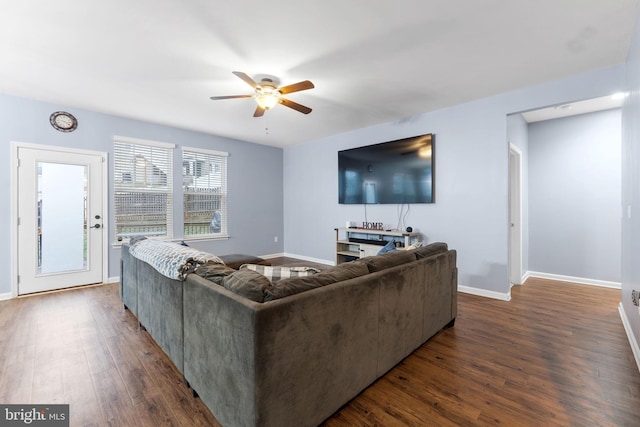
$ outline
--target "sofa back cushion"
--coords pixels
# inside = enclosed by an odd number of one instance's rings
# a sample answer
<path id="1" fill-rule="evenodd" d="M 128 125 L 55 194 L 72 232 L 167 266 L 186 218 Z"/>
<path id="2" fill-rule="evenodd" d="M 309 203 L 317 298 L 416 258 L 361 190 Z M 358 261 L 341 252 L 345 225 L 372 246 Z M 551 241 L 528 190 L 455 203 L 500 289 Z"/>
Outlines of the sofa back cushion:
<path id="1" fill-rule="evenodd" d="M 416 256 L 414 250 L 406 251 L 402 250 L 400 251 L 393 251 L 378 255 L 361 259 L 360 262 L 364 263 L 368 267 L 368 271 L 372 273 L 416 260 Z"/>
<path id="2" fill-rule="evenodd" d="M 202 277 L 219 285 L 223 285 L 222 281 L 226 277 L 236 272 L 234 269 L 224 264 L 216 263 L 208 263 L 210 262 L 204 264 L 197 267 L 193 273 Z"/>
<path id="3" fill-rule="evenodd" d="M 271 283 L 269 279 L 257 272 L 246 269 L 239 270 L 223 278 L 222 285 L 227 289 L 239 295 L 256 302 L 263 302 L 265 294 L 264 293 Z"/>
<path id="4" fill-rule="evenodd" d="M 308 290 L 365 275 L 369 273 L 367 266 L 358 260 L 337 265 L 327 270 L 324 270 L 318 273 L 302 277 L 294 277 L 272 282 L 270 287 L 266 288 L 264 302 L 282 298 Z"/>
<path id="5" fill-rule="evenodd" d="M 421 259 L 430 257 L 430 256 L 448 251 L 448 244 L 440 242 L 436 242 L 428 245 L 417 248 L 411 251 L 415 253 L 417 259 Z"/>

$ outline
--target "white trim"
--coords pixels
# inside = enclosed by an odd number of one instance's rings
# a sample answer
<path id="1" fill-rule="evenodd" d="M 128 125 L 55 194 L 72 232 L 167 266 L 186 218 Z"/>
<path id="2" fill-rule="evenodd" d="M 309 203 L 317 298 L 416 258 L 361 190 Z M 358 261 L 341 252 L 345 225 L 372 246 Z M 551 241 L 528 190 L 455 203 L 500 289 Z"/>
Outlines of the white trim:
<path id="1" fill-rule="evenodd" d="M 14 298 L 14 297 L 11 292 L 7 293 L 4 293 L 0 294 L 0 301 L 7 300 Z"/>
<path id="2" fill-rule="evenodd" d="M 185 151 L 198 153 L 217 156 L 228 157 L 229 153 L 227 152 L 212 150 L 200 148 L 188 147 L 183 146 L 182 149 L 183 154 L 184 152 Z"/>
<path id="3" fill-rule="evenodd" d="M 102 256 L 103 260 L 103 281 L 108 278 L 109 264 L 109 242 L 110 230 L 109 226 L 110 222 L 109 211 L 110 211 L 109 196 L 109 170 L 108 153 L 105 152 L 101 153 L 103 162 L 102 187 L 102 193 L 103 197 L 102 204 L 102 213 L 101 217 L 103 233 L 103 252 Z"/>
<path id="4" fill-rule="evenodd" d="M 96 151 L 92 150 L 80 149 L 65 147 L 44 145 L 42 144 L 28 143 L 16 141 L 12 141 L 10 142 L 12 149 L 15 145 L 17 155 L 17 148 L 23 148 L 36 149 L 69 153 L 85 154 L 88 155 L 98 155 L 105 156 L 108 154 L 105 152 Z"/>
<path id="5" fill-rule="evenodd" d="M 523 262 L 523 223 L 523 155 L 521 150 L 515 145 L 509 142 L 509 166 L 511 163 L 511 153 L 514 152 L 517 156 L 518 168 L 517 172 L 518 188 L 518 223 L 519 236 L 517 237 L 518 241 L 518 248 L 511 248 L 511 238 L 509 238 L 509 248 L 510 254 L 509 259 L 511 260 L 512 254 L 514 250 L 517 250 L 517 255 L 519 259 L 518 264 L 519 271 L 517 272 L 517 276 L 522 276 Z M 511 199 L 511 188 L 509 190 L 508 223 L 507 221 L 508 231 L 508 235 L 511 236 Z M 509 271 L 509 281 L 511 284 L 519 285 L 523 284 L 522 277 L 520 283 L 511 283 L 513 272 Z M 512 183 L 511 168 L 509 167 L 508 177 L 509 179 L 509 187 Z M 509 265 L 509 270 L 514 266 Z"/>
<path id="6" fill-rule="evenodd" d="M 525 284 L 526 280 L 530 277 L 531 277 L 531 275 L 529 271 L 525 272 L 525 273 L 522 278 L 522 282 L 520 283 Z"/>
<path id="7" fill-rule="evenodd" d="M 117 283 L 120 282 L 120 276 L 117 276 L 113 277 L 108 277 L 104 283 L 105 284 L 113 283 Z"/>
<path id="8" fill-rule="evenodd" d="M 637 366 L 640 372 L 640 348 L 636 339 L 625 311 L 622 303 L 619 303 L 618 309 L 624 328 L 636 362 Z"/>
<path id="9" fill-rule="evenodd" d="M 581 284 L 604 287 L 608 288 L 621 289 L 621 283 L 619 282 L 606 281 L 602 280 L 585 278 L 546 273 L 532 271 L 528 271 L 525 275 L 527 278 L 531 277 L 559 281 Z"/>
<path id="10" fill-rule="evenodd" d="M 284 253 L 272 253 L 274 254 L 259 255 L 259 257 L 266 259 L 276 258 L 280 257 L 284 257 L 285 256 Z"/>
<path id="11" fill-rule="evenodd" d="M 23 144 L 12 140 L 10 143 L 11 154 L 10 167 L 10 241 L 10 276 L 11 298 L 17 297 L 18 293 L 18 282 L 17 278 L 18 272 L 18 258 L 17 254 L 18 240 L 18 190 L 17 186 L 18 180 L 18 147 L 24 147 L 33 148 L 34 144 Z"/>
<path id="12" fill-rule="evenodd" d="M 487 290 L 479 288 L 470 287 L 468 286 L 458 285 L 458 292 L 466 293 L 474 295 L 496 299 L 504 301 L 511 301 L 511 296 L 510 292 L 506 293 L 501 293 Z"/>
<path id="13" fill-rule="evenodd" d="M 8 294 L 10 299 L 18 296 L 18 284 L 17 277 L 19 269 L 18 266 L 18 190 L 17 186 L 18 180 L 18 152 L 19 148 L 23 148 L 81 154 L 85 155 L 98 156 L 102 158 L 102 176 L 103 184 L 102 188 L 103 198 L 102 202 L 103 210 L 101 216 L 103 233 L 102 278 L 103 282 L 108 277 L 109 245 L 109 215 L 108 192 L 108 153 L 98 151 L 46 145 L 11 141 L 10 146 L 11 152 L 10 169 L 10 245 L 11 250 L 10 261 L 10 278 L 11 292 Z M 0 299 L 4 294 L 0 294 Z"/>
<path id="14" fill-rule="evenodd" d="M 172 149 L 176 147 L 175 144 L 157 141 L 137 138 L 114 135 L 113 138 L 114 142 L 118 142 L 143 145 Z"/>

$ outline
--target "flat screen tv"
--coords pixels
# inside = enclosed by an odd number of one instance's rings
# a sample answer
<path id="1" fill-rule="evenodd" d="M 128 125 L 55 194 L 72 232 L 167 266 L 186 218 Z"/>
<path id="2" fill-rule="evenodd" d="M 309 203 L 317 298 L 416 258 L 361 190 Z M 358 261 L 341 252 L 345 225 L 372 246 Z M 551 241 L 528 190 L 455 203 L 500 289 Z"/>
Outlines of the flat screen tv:
<path id="1" fill-rule="evenodd" d="M 350 149 L 338 151 L 339 185 L 338 198 L 340 204 L 393 204 L 434 203 L 434 184 L 435 134 L 427 134 L 418 136 Z"/>

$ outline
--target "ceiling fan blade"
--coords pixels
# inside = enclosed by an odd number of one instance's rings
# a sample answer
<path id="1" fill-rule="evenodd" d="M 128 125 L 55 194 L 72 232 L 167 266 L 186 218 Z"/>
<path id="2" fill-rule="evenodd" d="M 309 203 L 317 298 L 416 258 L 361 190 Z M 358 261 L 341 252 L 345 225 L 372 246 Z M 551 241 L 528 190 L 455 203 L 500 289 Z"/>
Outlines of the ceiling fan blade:
<path id="1" fill-rule="evenodd" d="M 243 72 L 237 71 L 233 71 L 232 73 L 244 81 L 248 84 L 253 88 L 254 88 L 255 90 L 258 85 L 254 80 L 245 73 Z"/>
<path id="2" fill-rule="evenodd" d="M 277 90 L 282 94 L 286 94 L 299 91 L 311 89 L 315 87 L 313 83 L 309 80 L 305 80 L 297 83 L 281 87 Z"/>
<path id="3" fill-rule="evenodd" d="M 254 113 L 253 117 L 261 117 L 264 115 L 265 109 L 258 105 Z"/>
<path id="4" fill-rule="evenodd" d="M 285 98 L 279 98 L 279 103 L 283 105 L 298 111 L 304 114 L 309 114 L 312 110 L 312 109 L 303 105 L 296 103 Z"/>
<path id="5" fill-rule="evenodd" d="M 230 96 L 213 96 L 209 98 L 212 100 L 232 99 L 241 98 L 250 98 L 254 96 L 255 95 L 232 95 Z"/>

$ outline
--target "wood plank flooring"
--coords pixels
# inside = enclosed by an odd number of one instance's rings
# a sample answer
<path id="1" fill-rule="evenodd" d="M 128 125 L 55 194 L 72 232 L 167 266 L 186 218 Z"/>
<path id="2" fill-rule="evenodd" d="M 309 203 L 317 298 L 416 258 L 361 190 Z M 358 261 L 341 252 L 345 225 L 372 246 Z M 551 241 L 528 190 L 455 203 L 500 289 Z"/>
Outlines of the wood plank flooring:
<path id="1" fill-rule="evenodd" d="M 581 285 L 530 279 L 526 285 L 513 288 L 510 303 L 459 293 L 459 311 L 455 326 L 440 333 L 328 419 L 324 426 L 458 426 L 462 425 L 549 426 L 640 426 L 640 377 L 617 310 L 621 291 Z M 44 294 L 0 302 L 0 403 L 70 403 L 72 426 L 219 426 L 214 417 L 183 383 L 181 375 L 145 331 L 138 330 L 136 319 L 121 306 L 117 283 Z"/>

